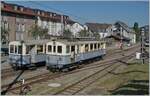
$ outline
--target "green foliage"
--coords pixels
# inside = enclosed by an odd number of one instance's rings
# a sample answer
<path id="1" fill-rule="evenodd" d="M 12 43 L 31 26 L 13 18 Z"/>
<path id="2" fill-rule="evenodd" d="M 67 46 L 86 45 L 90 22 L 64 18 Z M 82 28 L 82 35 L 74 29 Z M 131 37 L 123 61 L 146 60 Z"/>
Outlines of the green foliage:
<path id="1" fill-rule="evenodd" d="M 63 33 L 63 37 L 68 38 L 72 37 L 73 35 L 71 31 L 69 30 L 64 30 Z"/>
<path id="2" fill-rule="evenodd" d="M 7 30 L 2 27 L 1 28 L 1 38 L 2 44 L 4 44 L 8 42 L 9 41 L 8 38 L 9 34 L 9 30 Z"/>
<path id="3" fill-rule="evenodd" d="M 31 33 L 33 37 L 33 38 L 37 39 L 37 37 L 41 38 L 39 39 L 44 38 L 45 34 L 46 36 L 48 32 L 48 29 L 46 28 L 42 28 L 37 25 L 34 25 L 34 27 L 33 25 L 29 31 L 30 33 L 31 31 Z"/>
<path id="4" fill-rule="evenodd" d="M 135 32 L 136 36 L 136 40 L 137 42 L 140 41 L 140 31 L 139 26 L 137 22 L 135 22 L 133 28 L 133 29 Z"/>
<path id="5" fill-rule="evenodd" d="M 90 36 L 89 32 L 85 30 L 82 30 L 78 33 L 79 37 L 89 37 Z"/>
<path id="6" fill-rule="evenodd" d="M 98 32 L 94 32 L 93 35 L 93 37 L 97 38 L 95 39 L 100 39 L 100 34 Z"/>

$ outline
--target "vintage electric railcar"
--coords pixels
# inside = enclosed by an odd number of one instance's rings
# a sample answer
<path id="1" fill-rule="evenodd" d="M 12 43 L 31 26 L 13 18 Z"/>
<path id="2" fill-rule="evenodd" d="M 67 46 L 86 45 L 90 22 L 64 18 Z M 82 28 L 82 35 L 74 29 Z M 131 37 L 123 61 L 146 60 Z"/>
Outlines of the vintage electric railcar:
<path id="1" fill-rule="evenodd" d="M 55 71 L 62 71 L 67 70 L 75 66 L 77 66 L 82 63 L 81 62 L 89 60 L 92 60 L 96 58 L 100 58 L 104 56 L 106 53 L 106 49 L 105 51 L 106 45 L 105 41 L 89 40 L 57 40 L 52 40 L 54 41 L 47 42 L 46 47 L 46 55 L 47 53 L 46 61 L 46 65 L 48 70 Z"/>
<path id="2" fill-rule="evenodd" d="M 9 64 L 11 64 L 13 68 L 17 69 L 24 68 L 28 68 L 32 66 L 38 66 L 45 65 L 46 59 L 46 54 L 45 50 L 46 42 L 51 41 L 49 40 L 31 40 L 29 41 L 23 41 L 25 42 L 19 41 L 13 41 L 9 43 Z"/>

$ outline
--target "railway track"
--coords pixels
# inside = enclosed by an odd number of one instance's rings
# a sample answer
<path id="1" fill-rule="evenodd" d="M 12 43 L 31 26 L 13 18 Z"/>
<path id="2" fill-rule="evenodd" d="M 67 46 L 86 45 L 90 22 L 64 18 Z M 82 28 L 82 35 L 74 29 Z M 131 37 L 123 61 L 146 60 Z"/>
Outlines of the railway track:
<path id="1" fill-rule="evenodd" d="M 4 79 L 11 76 L 14 76 L 20 72 L 21 71 L 15 71 L 11 68 L 9 68 L 1 70 L 1 75 L 2 73 L 1 78 L 2 79 Z M 109 51 L 107 55 L 106 53 L 106 56 L 103 58 L 107 58 L 115 54 L 117 55 L 117 53 L 119 53 L 123 50 L 118 50 L 116 51 L 110 52 L 109 54 Z M 129 48 L 125 49 L 122 51 L 127 51 L 135 48 L 140 45 L 136 45 Z M 31 70 L 27 70 L 26 73 L 33 72 Z M 45 68 L 44 66 L 43 68 Z M 39 68 L 40 68 L 40 67 L 39 66 Z"/>
<path id="2" fill-rule="evenodd" d="M 82 90 L 87 87 L 91 84 L 98 80 L 99 79 L 103 78 L 105 76 L 110 72 L 115 70 L 123 64 L 121 62 L 117 62 L 119 61 L 117 60 L 114 61 L 110 63 L 110 62 L 106 65 L 105 63 L 106 67 L 102 68 L 104 69 L 99 70 L 96 72 L 82 79 L 77 82 L 76 82 L 65 88 L 53 94 L 54 95 L 74 95 L 81 91 Z M 133 53 L 132 55 L 123 57 L 124 58 L 119 58 L 122 59 L 127 60 L 132 58 L 133 57 Z"/>
<path id="3" fill-rule="evenodd" d="M 131 54 L 130 55 L 127 55 L 127 56 L 114 59 L 101 62 L 103 63 L 101 64 L 98 63 L 100 62 L 96 62 L 93 64 L 91 64 L 83 68 L 68 72 L 69 73 L 58 73 L 60 72 L 56 73 L 55 73 L 51 75 L 49 73 L 45 73 L 45 74 L 38 76 L 40 75 L 36 76 L 32 77 L 33 78 L 28 78 L 26 79 L 26 83 L 23 85 L 28 85 L 33 84 L 39 82 L 45 81 L 51 79 L 58 78 L 62 76 L 70 74 L 81 71 L 87 70 L 88 68 L 92 69 L 90 68 L 95 68 L 104 66 L 112 64 L 119 61 L 116 60 L 120 59 L 120 60 L 126 57 L 131 58 L 130 56 Z M 21 85 L 20 87 L 19 82 L 16 82 L 16 83 L 15 87 L 13 87 L 9 90 L 15 90 L 20 89 Z M 4 88 L 8 87 L 8 85 L 4 85 L 3 84 L 2 89 L 6 89 Z M 133 55 L 134 51 L 132 54 L 132 55 Z"/>

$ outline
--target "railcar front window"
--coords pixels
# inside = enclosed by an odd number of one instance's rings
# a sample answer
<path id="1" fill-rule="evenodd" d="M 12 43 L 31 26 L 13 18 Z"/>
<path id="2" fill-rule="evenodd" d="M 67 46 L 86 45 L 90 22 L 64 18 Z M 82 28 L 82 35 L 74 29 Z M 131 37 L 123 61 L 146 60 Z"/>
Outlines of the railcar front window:
<path id="1" fill-rule="evenodd" d="M 10 53 L 14 53 L 14 45 L 10 45 Z"/>
<path id="2" fill-rule="evenodd" d="M 15 53 L 17 53 L 17 46 L 15 44 Z"/>
<path id="3" fill-rule="evenodd" d="M 68 44 L 66 47 L 66 53 L 69 53 L 70 51 L 70 46 Z"/>
<path id="4" fill-rule="evenodd" d="M 52 52 L 52 46 L 50 45 L 48 45 L 48 52 Z"/>
<path id="5" fill-rule="evenodd" d="M 22 54 L 22 46 L 18 46 L 18 54 Z"/>
<path id="6" fill-rule="evenodd" d="M 62 46 L 58 46 L 57 48 L 57 52 L 60 53 L 62 53 Z"/>

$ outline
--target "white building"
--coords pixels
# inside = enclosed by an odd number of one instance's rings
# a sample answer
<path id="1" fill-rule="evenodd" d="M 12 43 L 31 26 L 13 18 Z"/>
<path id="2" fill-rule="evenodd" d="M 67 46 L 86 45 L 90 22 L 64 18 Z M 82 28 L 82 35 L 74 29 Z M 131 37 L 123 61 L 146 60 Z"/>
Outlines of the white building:
<path id="1" fill-rule="evenodd" d="M 103 24 L 99 23 L 88 23 L 84 24 L 88 27 L 88 31 L 89 29 L 92 33 L 97 32 L 99 33 L 100 37 L 100 38 L 104 38 L 111 35 L 113 32 L 113 26 L 110 24 L 109 24 L 101 23 Z"/>
<path id="2" fill-rule="evenodd" d="M 114 35 L 123 36 L 123 38 L 128 39 L 129 42 L 132 43 L 136 43 L 136 35 L 133 29 L 129 28 L 124 22 L 118 21 L 114 24 L 116 28 L 116 29 L 113 33 Z"/>

